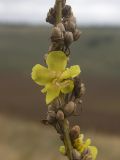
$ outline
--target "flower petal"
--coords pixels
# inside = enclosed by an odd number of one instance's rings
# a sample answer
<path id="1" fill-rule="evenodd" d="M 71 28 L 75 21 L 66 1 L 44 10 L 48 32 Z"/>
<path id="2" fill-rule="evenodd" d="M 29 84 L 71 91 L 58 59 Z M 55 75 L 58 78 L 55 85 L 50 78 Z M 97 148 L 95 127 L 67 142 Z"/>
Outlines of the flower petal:
<path id="1" fill-rule="evenodd" d="M 84 141 L 83 143 L 84 135 L 85 134 L 80 134 L 78 138 L 74 140 L 74 147 L 80 152 L 81 152 L 81 148 L 82 148 Z"/>
<path id="2" fill-rule="evenodd" d="M 97 148 L 94 146 L 88 146 L 89 150 L 90 150 L 91 154 L 93 160 L 97 160 L 96 159 L 98 152 Z"/>
<path id="3" fill-rule="evenodd" d="M 69 79 L 69 78 L 73 78 L 80 74 L 81 71 L 79 66 L 77 65 L 73 65 L 75 66 L 71 66 L 71 67 L 66 69 L 62 74 L 60 78 L 60 80 Z"/>
<path id="4" fill-rule="evenodd" d="M 65 68 L 67 64 L 67 58 L 64 52 L 60 51 L 53 51 L 49 53 L 47 57 L 46 62 L 48 66 L 48 69 L 56 71 L 63 71 Z"/>
<path id="5" fill-rule="evenodd" d="M 73 65 L 75 66 L 71 66 L 70 69 L 70 73 L 72 78 L 73 78 L 79 75 L 81 71 L 79 65 Z"/>
<path id="6" fill-rule="evenodd" d="M 58 97 L 60 93 L 60 86 L 59 86 L 54 83 L 51 83 L 47 84 L 46 88 L 47 92 L 46 97 L 46 104 L 47 104 L 51 103 L 54 99 Z"/>
<path id="7" fill-rule="evenodd" d="M 65 68 L 67 69 L 61 74 L 60 79 L 61 81 L 67 79 L 71 78 L 70 69 L 69 68 Z"/>
<path id="8" fill-rule="evenodd" d="M 32 70 L 32 75 L 31 73 L 32 78 L 36 83 L 40 85 L 44 85 L 51 81 L 54 77 L 54 73 L 53 75 L 52 70 L 51 72 L 45 67 L 39 64 L 38 64 L 34 66 Z"/>
<path id="9" fill-rule="evenodd" d="M 45 86 L 41 91 L 42 93 L 46 93 L 47 92 L 47 88 Z"/>
<path id="10" fill-rule="evenodd" d="M 87 139 L 85 142 L 85 144 L 84 142 L 80 150 L 81 154 L 85 149 L 89 148 L 88 147 L 91 143 L 91 139 Z"/>
<path id="11" fill-rule="evenodd" d="M 65 94 L 72 92 L 73 88 L 74 88 L 74 84 L 72 80 L 67 80 L 61 83 L 61 92 Z"/>

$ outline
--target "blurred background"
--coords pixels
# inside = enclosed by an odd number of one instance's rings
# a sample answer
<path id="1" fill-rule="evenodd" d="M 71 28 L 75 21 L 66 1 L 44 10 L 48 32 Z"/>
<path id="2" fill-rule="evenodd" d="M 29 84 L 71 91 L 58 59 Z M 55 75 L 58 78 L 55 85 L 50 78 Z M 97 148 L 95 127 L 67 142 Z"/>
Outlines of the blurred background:
<path id="1" fill-rule="evenodd" d="M 0 160 L 41 160 L 63 160 L 64 158 L 59 154 L 58 149 L 61 143 L 57 134 L 54 129 L 48 126 L 43 126 L 40 121 L 46 117 L 47 108 L 45 104 L 44 97 L 40 91 L 41 88 L 34 83 L 31 79 L 30 73 L 33 66 L 38 63 L 43 63 L 43 55 L 47 52 L 50 41 L 51 26 L 45 23 L 45 20 L 48 9 L 54 5 L 54 0 L 0 0 L 0 103 Z M 72 124 L 80 124 L 81 128 L 81 132 L 85 134 L 85 137 L 90 137 L 99 150 L 98 160 L 120 160 L 120 99 L 120 21 L 120 0 L 90 0 L 67 0 L 67 4 L 71 4 L 79 26 L 82 32 L 80 40 L 73 44 L 71 48 L 72 52 L 70 64 L 80 64 L 82 72 L 81 74 L 82 80 L 85 84 L 87 89 L 83 102 L 82 109 L 79 105 L 79 110 L 80 116 L 72 118 Z"/>

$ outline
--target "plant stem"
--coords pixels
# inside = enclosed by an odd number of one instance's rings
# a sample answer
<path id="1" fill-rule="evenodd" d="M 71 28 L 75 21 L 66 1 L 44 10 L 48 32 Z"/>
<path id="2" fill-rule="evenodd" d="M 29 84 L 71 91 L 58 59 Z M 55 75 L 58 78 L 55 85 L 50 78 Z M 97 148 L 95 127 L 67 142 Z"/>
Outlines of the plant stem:
<path id="1" fill-rule="evenodd" d="M 73 160 L 72 153 L 72 146 L 70 137 L 69 132 L 69 126 L 67 120 L 68 119 L 64 119 L 63 123 L 64 137 L 64 142 L 67 154 L 67 155 L 69 159 L 69 160 Z"/>
<path id="2" fill-rule="evenodd" d="M 69 160 L 73 160 L 72 151 L 73 147 L 72 146 L 70 137 L 69 132 L 69 125 L 66 118 L 65 118 L 62 123 L 61 125 L 62 125 L 64 137 L 64 144 L 66 149 L 67 155 L 69 159 Z M 56 24 L 60 23 L 62 19 L 62 1 L 64 0 L 56 0 L 55 6 L 56 12 Z"/>
<path id="3" fill-rule="evenodd" d="M 62 0 L 56 0 L 55 6 L 56 12 L 56 24 L 60 23 L 62 18 Z"/>

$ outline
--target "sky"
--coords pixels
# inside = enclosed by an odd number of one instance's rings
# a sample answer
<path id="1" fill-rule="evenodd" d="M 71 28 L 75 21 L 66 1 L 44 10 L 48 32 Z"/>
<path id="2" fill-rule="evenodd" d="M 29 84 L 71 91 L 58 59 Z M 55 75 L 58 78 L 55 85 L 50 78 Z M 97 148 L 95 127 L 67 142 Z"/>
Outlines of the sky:
<path id="1" fill-rule="evenodd" d="M 78 23 L 82 25 L 119 25 L 120 27 L 120 0 L 73 0 L 67 0 L 67 4 L 70 4 L 72 7 Z M 0 22 L 5 23 L 16 23 L 41 24 L 45 24 L 45 20 L 48 9 L 54 5 L 55 0 L 0 0 Z"/>

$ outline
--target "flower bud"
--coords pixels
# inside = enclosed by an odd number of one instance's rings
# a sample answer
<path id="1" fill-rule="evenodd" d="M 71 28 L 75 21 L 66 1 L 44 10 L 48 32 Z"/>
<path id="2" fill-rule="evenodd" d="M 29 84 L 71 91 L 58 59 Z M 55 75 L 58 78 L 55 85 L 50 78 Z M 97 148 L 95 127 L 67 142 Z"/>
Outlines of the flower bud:
<path id="1" fill-rule="evenodd" d="M 70 21 L 66 21 L 64 24 L 66 30 L 72 32 L 74 32 L 76 28 L 76 24 L 74 22 Z"/>
<path id="2" fill-rule="evenodd" d="M 73 127 L 70 131 L 70 136 L 72 140 L 74 140 L 78 138 L 80 134 L 80 127 L 77 125 L 73 126 Z"/>
<path id="3" fill-rule="evenodd" d="M 81 155 L 80 152 L 79 152 L 75 149 L 74 148 L 72 152 L 73 158 L 75 160 L 80 160 L 81 159 Z"/>
<path id="4" fill-rule="evenodd" d="M 52 104 L 54 107 L 55 109 L 56 107 L 56 113 L 60 107 L 60 103 L 58 99 L 55 99 L 52 103 Z"/>
<path id="5" fill-rule="evenodd" d="M 52 30 L 51 37 L 53 38 L 57 38 L 58 39 L 62 37 L 62 33 L 60 29 L 61 28 L 55 27 L 53 27 Z"/>
<path id="6" fill-rule="evenodd" d="M 81 34 L 81 33 L 77 28 L 73 34 L 74 40 L 75 41 L 76 41 L 80 38 Z"/>
<path id="7" fill-rule="evenodd" d="M 62 23 L 58 23 L 57 26 L 61 31 L 61 32 L 65 32 L 65 28 L 63 24 Z"/>
<path id="8" fill-rule="evenodd" d="M 73 22 L 76 26 L 76 18 L 72 15 L 71 17 L 70 15 L 69 21 Z"/>
<path id="9" fill-rule="evenodd" d="M 62 8 L 65 7 L 66 1 L 67 0 L 62 0 Z"/>
<path id="10" fill-rule="evenodd" d="M 48 13 L 47 14 L 46 22 L 50 23 L 51 24 L 55 24 L 56 19 L 55 18 L 55 12 L 54 8 L 50 8 Z"/>
<path id="11" fill-rule="evenodd" d="M 48 104 L 48 112 L 55 111 L 56 111 L 56 107 L 50 104 L 49 106 Z"/>
<path id="12" fill-rule="evenodd" d="M 61 121 L 64 120 L 64 114 L 62 110 L 58 110 L 56 117 L 57 119 Z"/>
<path id="13" fill-rule="evenodd" d="M 55 18 L 53 16 L 49 16 L 49 14 L 46 19 L 46 23 L 47 22 L 53 25 L 55 24 Z"/>
<path id="14" fill-rule="evenodd" d="M 56 118 L 56 113 L 53 111 L 49 111 L 47 117 L 47 119 L 50 124 L 55 122 Z"/>
<path id="15" fill-rule="evenodd" d="M 72 11 L 71 6 L 67 5 L 66 4 L 62 11 L 63 18 L 64 17 L 70 17 L 72 13 Z"/>
<path id="16" fill-rule="evenodd" d="M 84 83 L 81 83 L 80 96 L 84 95 L 86 90 Z"/>
<path id="17" fill-rule="evenodd" d="M 72 32 L 66 32 L 65 34 L 64 41 L 65 39 L 65 43 L 68 47 L 73 41 L 73 36 Z"/>
<path id="18" fill-rule="evenodd" d="M 75 108 L 75 103 L 72 101 L 70 101 L 64 108 L 64 112 L 66 116 L 67 114 L 67 116 L 72 114 L 74 112 Z"/>

